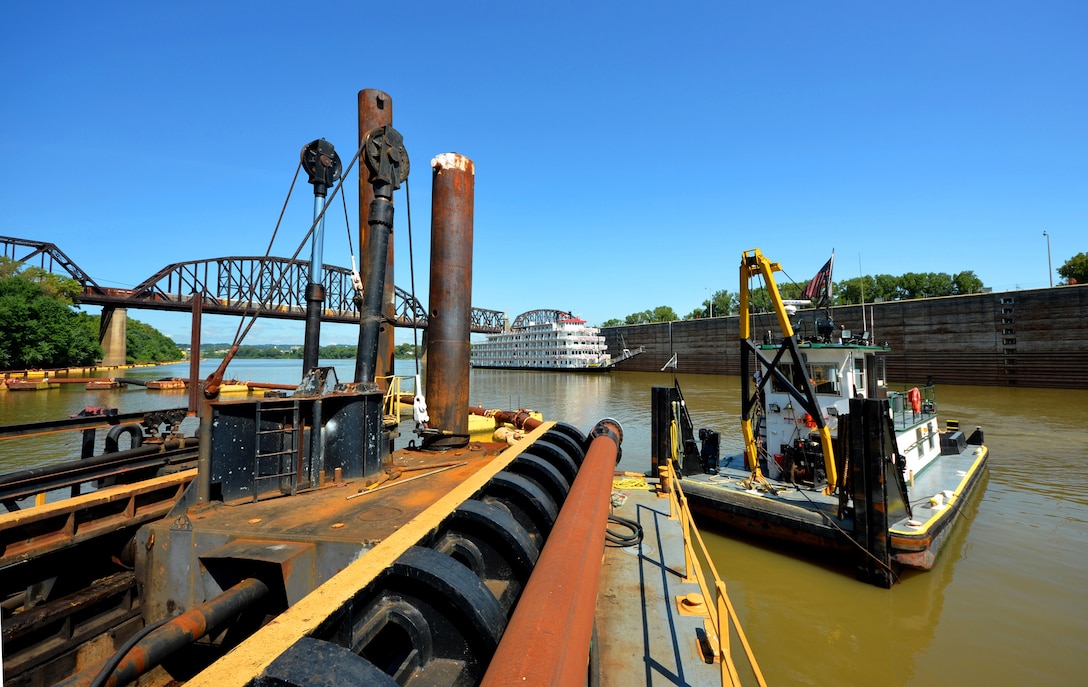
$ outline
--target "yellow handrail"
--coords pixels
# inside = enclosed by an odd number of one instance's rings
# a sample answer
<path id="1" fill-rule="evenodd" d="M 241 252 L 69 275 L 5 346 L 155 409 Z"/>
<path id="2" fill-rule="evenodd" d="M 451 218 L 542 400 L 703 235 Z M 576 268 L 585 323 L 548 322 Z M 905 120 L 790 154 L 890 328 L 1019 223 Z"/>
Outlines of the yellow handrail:
<path id="1" fill-rule="evenodd" d="M 414 385 L 414 377 L 391 375 L 382 379 L 387 380 L 386 389 L 383 400 L 383 414 L 396 418 L 399 420 L 404 403 L 401 399 L 402 393 L 402 385 L 404 380 L 412 380 Z"/>
<path id="2" fill-rule="evenodd" d="M 707 582 L 708 578 L 713 580 L 715 595 L 715 604 L 706 603 L 709 619 L 720 646 L 721 672 L 722 683 L 739 687 L 741 682 L 729 645 L 732 630 L 736 632 L 748 663 L 758 685 L 766 687 L 766 682 L 733 606 L 726 592 L 726 585 L 721 579 L 702 538 L 696 526 L 678 476 L 674 474 L 674 461 L 666 461 L 666 465 L 661 466 L 661 484 L 666 485 L 670 506 L 670 517 L 679 517 L 684 536 L 685 574 L 689 579 L 694 575 L 705 600 L 711 599 Z M 674 429 L 670 434 L 675 443 L 680 432 Z M 672 448 L 674 456 L 680 453 L 676 444 Z M 729 622 L 723 624 L 723 617 Z"/>

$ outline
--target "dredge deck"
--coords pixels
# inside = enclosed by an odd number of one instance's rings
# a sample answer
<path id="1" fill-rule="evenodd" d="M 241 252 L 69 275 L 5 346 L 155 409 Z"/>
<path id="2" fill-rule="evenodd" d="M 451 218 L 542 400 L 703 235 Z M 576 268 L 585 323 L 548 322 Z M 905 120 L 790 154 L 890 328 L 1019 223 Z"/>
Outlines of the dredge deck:
<path id="1" fill-rule="evenodd" d="M 707 638 L 705 605 L 690 602 L 702 600 L 699 584 L 686 578 L 683 530 L 679 522 L 669 516 L 669 501 L 650 489 L 623 490 L 628 500 L 613 512 L 640 524 L 644 533 L 641 545 L 623 547 L 610 545 L 606 548 L 597 605 L 596 618 L 601 654 L 600 682 L 601 686 L 721 684 L 720 665 L 705 662 L 698 645 Z"/>

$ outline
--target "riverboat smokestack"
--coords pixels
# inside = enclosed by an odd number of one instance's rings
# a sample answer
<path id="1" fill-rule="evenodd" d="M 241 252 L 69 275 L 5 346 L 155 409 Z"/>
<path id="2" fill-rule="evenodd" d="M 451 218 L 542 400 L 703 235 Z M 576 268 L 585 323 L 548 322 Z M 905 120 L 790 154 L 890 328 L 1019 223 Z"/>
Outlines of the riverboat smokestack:
<path id="1" fill-rule="evenodd" d="M 432 211 L 430 280 L 427 343 L 428 358 L 426 390 L 431 426 L 451 433 L 450 442 L 460 435 L 461 444 L 468 432 L 471 301 L 474 197 L 474 163 L 468 158 L 455 153 L 443 153 L 432 159 Z M 431 445 L 437 447 L 442 446 L 443 439 Z"/>

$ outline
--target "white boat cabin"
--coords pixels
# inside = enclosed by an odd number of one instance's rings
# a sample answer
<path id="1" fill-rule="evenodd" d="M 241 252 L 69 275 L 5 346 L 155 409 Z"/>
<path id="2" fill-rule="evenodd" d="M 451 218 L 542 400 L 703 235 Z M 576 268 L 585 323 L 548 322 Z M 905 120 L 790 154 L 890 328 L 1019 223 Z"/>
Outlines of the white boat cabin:
<path id="1" fill-rule="evenodd" d="M 805 371 L 815 390 L 817 403 L 834 440 L 838 435 L 839 417 L 848 414 L 850 398 L 888 398 L 899 452 L 907 460 L 907 478 L 917 474 L 941 453 L 935 399 L 932 386 L 901 391 L 888 391 L 886 383 L 884 354 L 889 348 L 868 344 L 867 337 L 851 338 L 849 330 L 841 330 L 830 343 L 802 342 L 797 345 L 805 360 Z M 765 386 L 762 398 L 763 414 L 757 434 L 761 439 L 766 452 L 765 475 L 774 480 L 793 481 L 786 470 L 795 470 L 802 462 L 819 467 L 820 461 L 798 461 L 797 457 L 819 452 L 819 444 L 815 437 L 816 421 L 793 400 L 785 386 L 774 375 Z M 799 388 L 803 382 L 788 352 L 779 370 Z M 776 345 L 762 344 L 759 349 L 774 350 Z M 762 369 L 756 373 L 757 384 L 766 370 Z"/>

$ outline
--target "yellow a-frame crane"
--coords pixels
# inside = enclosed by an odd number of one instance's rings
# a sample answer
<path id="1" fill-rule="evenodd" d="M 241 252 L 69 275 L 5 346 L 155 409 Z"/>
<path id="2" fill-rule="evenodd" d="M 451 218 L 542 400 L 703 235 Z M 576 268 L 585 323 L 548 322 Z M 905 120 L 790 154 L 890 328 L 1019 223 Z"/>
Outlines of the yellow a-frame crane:
<path id="1" fill-rule="evenodd" d="M 827 481 L 826 493 L 833 493 L 838 483 L 830 432 L 816 399 L 814 385 L 805 366 L 805 360 L 798 346 L 795 333 L 773 275 L 782 269 L 778 263 L 770 262 L 758 248 L 743 252 L 740 268 L 740 330 L 741 352 L 742 428 L 745 445 L 746 465 L 756 479 L 762 478 L 752 423 L 752 411 L 764 386 L 773 377 L 796 400 L 815 423 L 822 450 Z M 750 279 L 758 276 L 762 276 L 782 333 L 782 341 L 773 359 L 767 358 L 751 340 Z M 751 363 L 753 356 L 766 369 L 752 391 L 753 371 Z M 789 379 L 779 368 L 785 362 L 795 365 L 795 379 Z M 791 360 L 782 361 L 788 351 Z"/>

